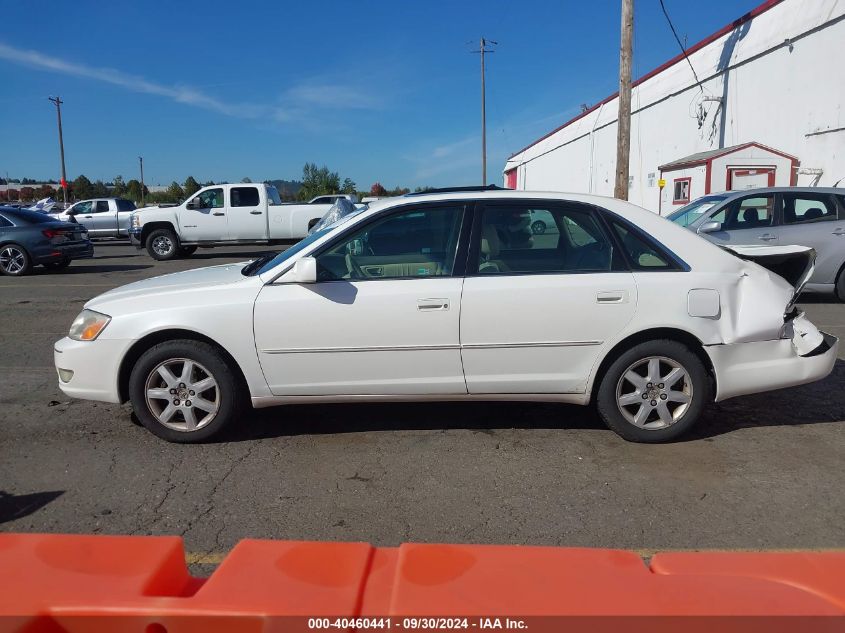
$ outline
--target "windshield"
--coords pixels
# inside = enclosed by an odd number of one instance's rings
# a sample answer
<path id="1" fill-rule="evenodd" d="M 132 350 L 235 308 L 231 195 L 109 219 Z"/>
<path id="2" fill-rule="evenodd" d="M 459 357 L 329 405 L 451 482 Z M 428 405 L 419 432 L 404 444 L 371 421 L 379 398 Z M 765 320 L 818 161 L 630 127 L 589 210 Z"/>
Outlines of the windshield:
<path id="1" fill-rule="evenodd" d="M 721 202 L 726 200 L 726 196 L 709 196 L 698 199 L 667 216 L 669 220 L 684 227 L 691 225 L 712 208 Z"/>
<path id="2" fill-rule="evenodd" d="M 287 249 L 279 252 L 275 255 L 271 254 L 253 261 L 242 270 L 242 273 L 247 276 L 259 275 L 270 270 L 284 262 L 310 245 L 332 230 L 334 227 L 327 227 L 309 235 L 305 238 Z"/>

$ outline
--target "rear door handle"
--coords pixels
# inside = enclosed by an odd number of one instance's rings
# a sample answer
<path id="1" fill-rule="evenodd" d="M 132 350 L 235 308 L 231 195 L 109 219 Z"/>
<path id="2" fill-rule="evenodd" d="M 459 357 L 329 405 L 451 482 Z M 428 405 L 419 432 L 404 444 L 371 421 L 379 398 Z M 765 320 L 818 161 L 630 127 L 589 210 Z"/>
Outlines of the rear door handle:
<path id="1" fill-rule="evenodd" d="M 764 241 L 769 241 L 777 239 L 777 236 L 769 234 L 764 234 L 760 236 L 757 238 Z"/>
<path id="2" fill-rule="evenodd" d="M 601 291 L 597 293 L 596 299 L 597 303 L 626 303 L 628 299 L 627 291 L 621 290 L 616 291 Z"/>
<path id="3" fill-rule="evenodd" d="M 449 300 L 445 298 L 427 298 L 417 300 L 417 309 L 420 311 L 445 311 L 449 309 Z"/>
<path id="4" fill-rule="evenodd" d="M 254 215 L 258 215 L 262 214 L 262 211 L 256 210 L 252 210 L 254 211 L 250 211 L 250 214 Z"/>
<path id="5" fill-rule="evenodd" d="M 226 214 L 223 212 L 214 212 L 213 215 L 216 216 L 223 216 Z"/>

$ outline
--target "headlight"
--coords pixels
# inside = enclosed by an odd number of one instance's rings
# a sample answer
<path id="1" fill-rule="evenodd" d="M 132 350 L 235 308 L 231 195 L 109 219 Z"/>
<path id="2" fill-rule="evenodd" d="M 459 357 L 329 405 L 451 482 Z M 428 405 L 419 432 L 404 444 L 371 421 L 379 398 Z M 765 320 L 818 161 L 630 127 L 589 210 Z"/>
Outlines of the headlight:
<path id="1" fill-rule="evenodd" d="M 132 213 L 130 216 L 130 226 L 133 228 L 138 228 L 141 226 L 140 221 L 140 219 L 136 213 Z"/>
<path id="2" fill-rule="evenodd" d="M 76 318 L 70 328 L 68 336 L 72 339 L 79 341 L 94 341 L 111 320 L 110 316 L 94 311 L 85 309 Z"/>

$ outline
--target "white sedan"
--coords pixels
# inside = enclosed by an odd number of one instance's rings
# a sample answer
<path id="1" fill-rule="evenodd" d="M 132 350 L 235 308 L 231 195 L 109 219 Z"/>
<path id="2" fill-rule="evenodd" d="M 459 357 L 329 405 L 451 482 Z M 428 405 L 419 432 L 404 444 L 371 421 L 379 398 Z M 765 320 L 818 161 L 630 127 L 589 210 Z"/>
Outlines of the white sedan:
<path id="1" fill-rule="evenodd" d="M 467 190 L 386 199 L 320 230 L 272 258 L 170 274 L 116 288 L 89 301 L 66 337 L 54 344 L 60 388 L 69 396 L 115 403 L 130 401 L 143 424 L 159 437 L 176 442 L 202 441 L 239 422 L 240 406 L 265 407 L 287 403 L 444 400 L 518 400 L 594 404 L 608 426 L 629 441 L 655 442 L 673 439 L 692 428 L 709 402 L 815 381 L 829 375 L 837 355 L 838 339 L 820 332 L 792 305 L 812 269 L 813 250 L 801 247 L 737 247 L 731 253 L 650 212 L 622 201 L 594 196 L 528 192 Z M 534 235 L 526 220 L 539 215 L 553 219 L 557 229 Z"/>

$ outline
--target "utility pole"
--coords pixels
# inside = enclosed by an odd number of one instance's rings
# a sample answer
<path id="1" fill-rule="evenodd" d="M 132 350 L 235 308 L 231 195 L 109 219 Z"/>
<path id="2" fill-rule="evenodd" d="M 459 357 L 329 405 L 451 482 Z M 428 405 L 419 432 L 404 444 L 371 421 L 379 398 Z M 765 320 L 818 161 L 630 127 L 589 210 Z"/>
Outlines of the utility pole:
<path id="1" fill-rule="evenodd" d="M 56 106 L 57 111 L 58 129 L 61 164 L 61 184 L 63 191 L 63 202 L 67 205 L 68 197 L 66 175 L 63 141 L 63 137 L 61 111 L 61 106 L 64 102 L 58 96 L 54 98 L 52 97 L 47 98 Z"/>
<path id="2" fill-rule="evenodd" d="M 494 46 L 498 44 L 497 42 L 483 38 L 480 39 L 480 46 L 479 50 L 473 52 L 480 53 L 481 61 L 481 107 L 482 129 L 482 185 L 486 186 L 487 182 L 486 155 L 486 95 L 485 72 L 485 54 L 496 52 L 491 48 L 487 48 L 488 44 Z"/>
<path id="3" fill-rule="evenodd" d="M 629 188 L 629 169 L 631 125 L 631 85 L 633 14 L 633 0 L 622 0 L 620 60 L 619 69 L 619 107 L 618 118 L 616 174 L 614 196 L 619 199 L 627 200 Z"/>
<path id="4" fill-rule="evenodd" d="M 141 192 L 141 196 L 140 207 L 143 208 L 144 206 L 144 191 L 145 187 L 144 182 L 143 161 L 143 157 L 139 156 L 141 182 L 140 186 Z"/>

